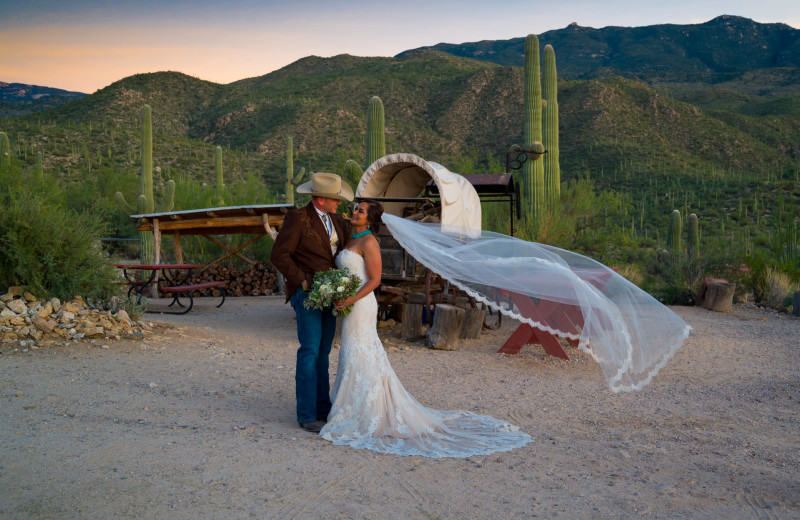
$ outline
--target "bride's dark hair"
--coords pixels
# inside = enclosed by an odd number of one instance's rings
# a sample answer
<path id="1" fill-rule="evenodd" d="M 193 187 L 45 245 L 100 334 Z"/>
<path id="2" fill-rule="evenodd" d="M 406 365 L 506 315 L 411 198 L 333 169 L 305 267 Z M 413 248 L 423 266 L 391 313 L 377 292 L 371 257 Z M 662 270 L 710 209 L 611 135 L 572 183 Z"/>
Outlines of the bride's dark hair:
<path id="1" fill-rule="evenodd" d="M 370 230 L 376 235 L 377 235 L 381 227 L 382 223 L 381 217 L 384 212 L 383 206 L 379 202 L 372 200 L 363 200 L 362 202 L 368 203 L 367 218 Z"/>

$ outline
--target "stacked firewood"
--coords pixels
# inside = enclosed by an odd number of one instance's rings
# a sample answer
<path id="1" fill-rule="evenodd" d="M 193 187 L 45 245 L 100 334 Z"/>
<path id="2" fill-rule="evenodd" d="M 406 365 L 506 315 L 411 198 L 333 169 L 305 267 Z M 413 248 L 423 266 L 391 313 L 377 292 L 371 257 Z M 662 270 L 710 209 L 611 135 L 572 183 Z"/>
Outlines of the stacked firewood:
<path id="1" fill-rule="evenodd" d="M 253 265 L 239 268 L 231 265 L 219 265 L 196 271 L 185 283 L 185 285 L 198 284 L 211 281 L 222 281 L 226 283 L 223 287 L 227 296 L 258 296 L 280 294 L 277 271 L 269 262 L 258 262 Z M 196 296 L 203 295 L 197 291 Z"/>

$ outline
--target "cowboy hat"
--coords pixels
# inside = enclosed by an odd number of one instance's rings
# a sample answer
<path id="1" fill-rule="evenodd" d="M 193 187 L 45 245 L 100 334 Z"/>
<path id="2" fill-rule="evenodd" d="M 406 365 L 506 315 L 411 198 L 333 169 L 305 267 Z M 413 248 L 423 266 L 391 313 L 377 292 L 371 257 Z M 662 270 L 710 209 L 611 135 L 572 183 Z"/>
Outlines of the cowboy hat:
<path id="1" fill-rule="evenodd" d="M 300 185 L 296 188 L 297 193 L 308 194 L 314 196 L 351 201 L 355 198 L 352 189 L 347 183 L 343 183 L 340 176 L 332 173 L 319 172 L 313 174 L 311 181 L 305 183 Z"/>

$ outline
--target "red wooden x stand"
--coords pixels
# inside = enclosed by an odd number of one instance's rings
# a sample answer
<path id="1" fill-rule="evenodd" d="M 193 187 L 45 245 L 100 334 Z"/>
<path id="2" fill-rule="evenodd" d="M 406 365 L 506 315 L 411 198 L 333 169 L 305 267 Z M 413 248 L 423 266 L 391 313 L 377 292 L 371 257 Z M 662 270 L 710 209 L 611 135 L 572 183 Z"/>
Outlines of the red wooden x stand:
<path id="1" fill-rule="evenodd" d="M 517 354 L 525 344 L 541 344 L 547 354 L 566 360 L 570 359 L 555 335 L 545 330 L 534 327 L 526 323 L 522 323 L 500 349 L 498 353 Z M 540 323 L 548 323 L 555 313 L 561 313 L 566 317 L 572 314 L 571 308 L 577 310 L 579 315 L 580 311 L 573 306 L 546 300 L 535 301 L 529 297 L 515 293 L 509 294 L 522 315 Z M 574 332 L 579 332 L 575 328 Z"/>
<path id="2" fill-rule="evenodd" d="M 583 316 L 581 310 L 578 306 L 546 300 L 536 300 L 528 296 L 511 292 L 506 292 L 517 307 L 521 315 L 535 322 L 547 325 L 562 332 L 579 335 L 584 324 Z M 516 355 L 525 344 L 541 344 L 547 354 L 566 360 L 570 359 L 556 336 L 548 331 L 522 323 L 497 352 Z M 587 280 L 596 287 L 601 289 L 607 284 L 611 277 L 608 271 L 602 271 L 599 275 Z M 574 347 L 578 345 L 577 340 L 566 338 L 567 342 Z"/>

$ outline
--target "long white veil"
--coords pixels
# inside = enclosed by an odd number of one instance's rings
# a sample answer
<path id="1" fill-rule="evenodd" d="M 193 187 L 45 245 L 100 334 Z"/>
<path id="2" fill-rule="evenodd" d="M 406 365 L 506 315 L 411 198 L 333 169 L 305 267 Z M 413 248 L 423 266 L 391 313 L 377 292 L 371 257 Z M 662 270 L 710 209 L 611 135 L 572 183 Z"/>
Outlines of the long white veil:
<path id="1" fill-rule="evenodd" d="M 599 364 L 612 392 L 639 390 L 647 384 L 673 355 L 692 330 L 679 316 L 633 284 L 604 265 L 576 253 L 487 231 L 444 229 L 438 224 L 423 224 L 384 213 L 383 221 L 399 244 L 418 261 L 480 302 L 513 318 L 566 339 L 577 340 L 579 348 L 589 353 Z M 560 305 L 541 305 L 550 302 Z"/>

